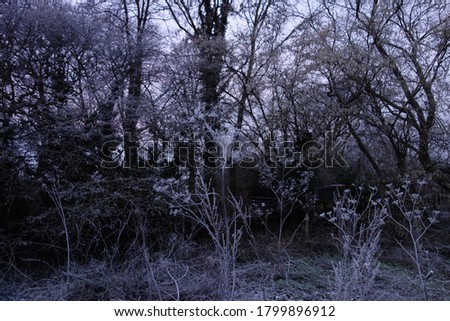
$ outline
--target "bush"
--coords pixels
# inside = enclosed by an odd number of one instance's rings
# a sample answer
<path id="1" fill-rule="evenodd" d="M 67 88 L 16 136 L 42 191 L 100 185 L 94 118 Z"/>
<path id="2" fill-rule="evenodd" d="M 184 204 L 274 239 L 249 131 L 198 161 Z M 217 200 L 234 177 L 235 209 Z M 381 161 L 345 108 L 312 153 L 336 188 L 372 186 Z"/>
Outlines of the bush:
<path id="1" fill-rule="evenodd" d="M 337 240 L 338 250 L 341 256 L 340 260 L 337 264 L 333 264 L 333 268 L 335 276 L 333 294 L 333 300 L 367 300 L 371 297 L 379 267 L 378 259 L 380 255 L 380 237 L 387 211 L 374 197 L 377 191 L 372 187 L 369 198 L 366 204 L 362 204 L 363 193 L 363 189 L 359 188 L 353 196 L 350 190 L 345 190 L 342 195 L 336 195 L 335 200 L 335 205 L 332 211 L 322 215 L 337 228 L 337 234 L 332 236 Z"/>

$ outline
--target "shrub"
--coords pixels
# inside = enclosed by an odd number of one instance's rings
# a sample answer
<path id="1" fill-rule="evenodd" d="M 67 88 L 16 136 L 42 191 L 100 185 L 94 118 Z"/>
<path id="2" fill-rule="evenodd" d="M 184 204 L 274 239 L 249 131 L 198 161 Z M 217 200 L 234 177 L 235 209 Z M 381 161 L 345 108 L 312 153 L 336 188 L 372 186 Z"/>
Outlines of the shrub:
<path id="1" fill-rule="evenodd" d="M 378 259 L 380 254 L 380 236 L 386 215 L 386 209 L 375 199 L 376 189 L 372 188 L 367 202 L 364 206 L 362 199 L 364 194 L 362 188 L 358 188 L 354 196 L 350 190 L 345 190 L 342 195 L 335 195 L 335 205 L 332 211 L 322 214 L 331 223 L 336 227 L 337 233 L 333 236 L 337 242 L 338 250 L 341 256 L 340 260 L 337 264 L 333 264 L 334 275 L 335 275 L 333 294 L 333 299 L 338 300 L 366 300 L 370 298 L 379 269 Z"/>

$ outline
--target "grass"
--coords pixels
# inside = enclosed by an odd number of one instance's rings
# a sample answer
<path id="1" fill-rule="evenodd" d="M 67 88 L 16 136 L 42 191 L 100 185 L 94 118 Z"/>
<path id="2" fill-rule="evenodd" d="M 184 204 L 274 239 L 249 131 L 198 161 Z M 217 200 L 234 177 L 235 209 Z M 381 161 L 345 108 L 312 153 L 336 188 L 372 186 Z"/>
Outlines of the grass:
<path id="1" fill-rule="evenodd" d="M 206 246 L 200 246 L 195 256 L 190 255 L 190 259 L 177 260 L 160 254 L 147 264 L 138 255 L 132 256 L 120 265 L 111 266 L 108 262 L 94 261 L 84 265 L 73 265 L 69 283 L 63 266 L 60 270 L 48 271 L 17 270 L 8 265 L 0 265 L 0 300 L 185 300 L 220 300 L 217 284 L 217 276 L 214 272 L 214 264 L 210 249 Z M 239 300 L 331 300 L 334 279 L 333 266 L 340 258 L 329 246 L 324 246 L 322 251 L 318 251 L 315 242 L 309 249 L 306 243 L 300 247 L 294 247 L 282 256 L 273 256 L 273 251 L 266 248 L 266 254 L 258 257 L 249 255 L 237 262 L 235 273 L 236 283 L 234 299 Z M 380 268 L 370 300 L 422 300 L 421 291 L 414 268 L 402 251 L 392 248 L 384 251 L 380 261 Z M 436 253 L 432 258 L 434 273 L 428 283 L 430 300 L 450 300 L 450 258 Z"/>

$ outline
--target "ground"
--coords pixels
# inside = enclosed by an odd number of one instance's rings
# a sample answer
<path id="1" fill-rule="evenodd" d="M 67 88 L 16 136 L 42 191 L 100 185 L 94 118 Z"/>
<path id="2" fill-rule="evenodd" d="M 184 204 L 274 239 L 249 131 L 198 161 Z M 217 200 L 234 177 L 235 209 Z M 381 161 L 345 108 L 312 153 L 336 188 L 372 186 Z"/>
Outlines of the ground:
<path id="1" fill-rule="evenodd" d="M 65 272 L 63 266 L 57 269 L 45 268 L 44 264 L 35 264 L 39 269 L 27 269 L 9 264 L 2 264 L 0 291 L 0 300 L 211 300 L 220 299 L 220 295 L 217 291 L 217 279 L 214 256 L 208 244 L 197 244 L 191 248 L 183 259 L 175 260 L 160 253 L 144 266 L 138 255 L 117 266 L 104 261 L 92 261 L 83 265 L 74 264 L 69 274 Z M 315 239 L 292 245 L 292 247 L 278 255 L 273 247 L 266 244 L 257 256 L 243 244 L 241 254 L 236 260 L 233 300 L 327 300 L 336 299 L 333 295 L 335 287 L 335 275 L 332 268 L 341 260 L 331 242 Z M 365 300 L 423 300 L 423 293 L 419 284 L 416 272 L 408 257 L 401 248 L 396 247 L 393 242 L 387 242 L 379 260 L 379 271 L 374 282 L 374 286 L 366 296 Z M 429 252 L 429 263 L 434 272 L 427 285 L 430 300 L 450 300 L 450 258 L 447 252 L 440 253 L 437 249 Z M 444 246 L 442 239 L 430 244 Z"/>

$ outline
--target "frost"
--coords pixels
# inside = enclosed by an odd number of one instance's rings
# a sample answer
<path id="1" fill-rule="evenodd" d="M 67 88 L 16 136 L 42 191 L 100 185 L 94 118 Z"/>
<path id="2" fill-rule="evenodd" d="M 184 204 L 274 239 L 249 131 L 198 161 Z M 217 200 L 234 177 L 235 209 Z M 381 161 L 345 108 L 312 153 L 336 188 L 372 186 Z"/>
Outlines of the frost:
<path id="1" fill-rule="evenodd" d="M 421 187 L 426 184 L 427 184 L 427 181 L 425 180 L 418 180 L 418 182 L 417 182 L 420 187 Z"/>

